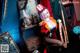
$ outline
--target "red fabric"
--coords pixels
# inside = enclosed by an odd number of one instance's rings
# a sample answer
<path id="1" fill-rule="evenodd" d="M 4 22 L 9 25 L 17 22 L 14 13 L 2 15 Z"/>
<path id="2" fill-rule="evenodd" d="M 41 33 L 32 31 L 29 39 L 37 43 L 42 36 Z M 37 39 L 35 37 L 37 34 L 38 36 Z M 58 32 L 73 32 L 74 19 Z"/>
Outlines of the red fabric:
<path id="1" fill-rule="evenodd" d="M 48 0 L 41 0 L 40 3 L 41 4 L 46 7 L 49 11 L 50 15 L 53 16 L 51 5 L 50 6 L 50 1 Z"/>
<path id="2" fill-rule="evenodd" d="M 52 34 L 52 38 L 54 39 L 57 39 L 56 33 L 56 29 L 55 28 Z"/>
<path id="3" fill-rule="evenodd" d="M 50 35 L 47 33 L 51 32 L 45 27 L 46 23 L 44 22 L 42 22 L 41 31 L 41 32 L 46 34 L 46 36 Z M 58 25 L 57 26 L 54 30 L 53 28 L 52 36 L 54 40 L 55 39 L 57 38 L 56 33 L 56 32 Z M 57 21 L 53 19 L 54 23 L 55 22 Z"/>
<path id="4" fill-rule="evenodd" d="M 80 21 L 77 21 L 77 18 L 75 12 L 74 15 L 74 25 L 80 25 Z"/>
<path id="5" fill-rule="evenodd" d="M 47 53 L 47 49 L 45 47 L 44 52 L 45 53 Z"/>
<path id="6" fill-rule="evenodd" d="M 43 24 L 41 27 L 41 32 L 46 34 L 46 37 L 49 32 L 44 26 Z M 57 38 L 56 33 L 56 29 L 54 29 L 52 35 L 53 39 L 56 39 Z"/>
<path id="7" fill-rule="evenodd" d="M 43 22 L 41 28 L 41 32 L 47 34 L 49 32 L 45 27 L 46 23 Z"/>
<path id="8" fill-rule="evenodd" d="M 41 28 L 41 32 L 47 34 L 49 32 L 43 25 Z"/>

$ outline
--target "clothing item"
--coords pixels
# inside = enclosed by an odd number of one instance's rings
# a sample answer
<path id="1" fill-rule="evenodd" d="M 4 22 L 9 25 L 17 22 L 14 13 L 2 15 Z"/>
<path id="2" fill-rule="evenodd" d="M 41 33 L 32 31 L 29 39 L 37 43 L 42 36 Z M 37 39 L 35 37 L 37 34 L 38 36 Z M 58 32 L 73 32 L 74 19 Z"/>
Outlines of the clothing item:
<path id="1" fill-rule="evenodd" d="M 51 30 L 54 28 L 56 28 L 57 24 L 56 25 L 56 20 L 52 18 L 54 17 L 49 17 L 51 18 L 46 18 L 45 20 L 41 22 L 42 26 L 43 26 L 48 30 L 50 31 Z"/>

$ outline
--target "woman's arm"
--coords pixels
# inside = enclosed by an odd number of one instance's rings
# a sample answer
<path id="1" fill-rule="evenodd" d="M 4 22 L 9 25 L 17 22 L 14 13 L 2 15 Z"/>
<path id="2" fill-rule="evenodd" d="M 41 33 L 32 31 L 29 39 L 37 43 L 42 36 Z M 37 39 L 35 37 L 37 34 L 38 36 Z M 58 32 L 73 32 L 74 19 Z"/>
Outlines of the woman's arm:
<path id="1" fill-rule="evenodd" d="M 45 40 L 49 43 L 58 44 L 60 46 L 62 46 L 63 42 L 60 41 L 60 40 L 48 38 L 46 36 Z"/>
<path id="2" fill-rule="evenodd" d="M 48 43 L 57 44 L 59 46 L 63 46 L 64 48 L 68 48 L 67 47 L 66 43 L 61 42 L 60 40 L 48 38 L 49 37 L 45 37 L 45 39 Z"/>

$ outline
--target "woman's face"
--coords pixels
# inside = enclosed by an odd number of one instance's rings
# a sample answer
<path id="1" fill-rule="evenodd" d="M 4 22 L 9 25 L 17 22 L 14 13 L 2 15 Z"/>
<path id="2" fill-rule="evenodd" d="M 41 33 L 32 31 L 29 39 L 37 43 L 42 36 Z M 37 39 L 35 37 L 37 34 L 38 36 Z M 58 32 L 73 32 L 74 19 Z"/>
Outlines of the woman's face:
<path id="1" fill-rule="evenodd" d="M 22 0 L 18 1 L 19 10 L 20 9 L 24 8 L 26 1 L 27 0 Z"/>
<path id="2" fill-rule="evenodd" d="M 46 9 L 42 11 L 44 12 L 41 13 L 41 19 L 49 18 L 50 16 L 49 11 Z"/>

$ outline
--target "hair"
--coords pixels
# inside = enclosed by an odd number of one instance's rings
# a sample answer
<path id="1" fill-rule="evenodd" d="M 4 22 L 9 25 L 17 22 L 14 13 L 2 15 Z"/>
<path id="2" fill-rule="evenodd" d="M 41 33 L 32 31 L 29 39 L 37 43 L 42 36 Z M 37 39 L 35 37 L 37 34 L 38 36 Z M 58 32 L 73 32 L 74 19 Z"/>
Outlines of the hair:
<path id="1" fill-rule="evenodd" d="M 26 5 L 28 0 L 17 0 L 20 1 L 25 1 L 24 6 L 24 7 L 19 10 L 25 9 Z"/>

